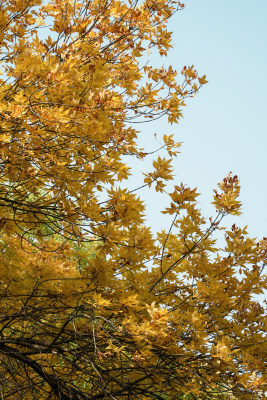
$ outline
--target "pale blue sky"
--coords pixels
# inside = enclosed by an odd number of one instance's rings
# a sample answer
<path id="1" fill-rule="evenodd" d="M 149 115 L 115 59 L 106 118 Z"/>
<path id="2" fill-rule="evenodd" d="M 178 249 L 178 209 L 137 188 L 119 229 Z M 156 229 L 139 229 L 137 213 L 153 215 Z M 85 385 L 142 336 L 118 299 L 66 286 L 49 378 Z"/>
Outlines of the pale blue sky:
<path id="1" fill-rule="evenodd" d="M 267 125 L 266 121 L 267 65 L 267 0 L 250 1 L 246 0 L 223 1 L 215 0 L 187 0 L 185 9 L 174 16 L 169 26 L 173 34 L 174 47 L 166 59 L 153 58 L 155 63 L 171 64 L 179 70 L 185 65 L 195 65 L 200 74 L 206 74 L 209 83 L 203 87 L 197 97 L 189 101 L 184 113 L 184 118 L 178 126 L 168 126 L 164 120 L 142 126 L 142 142 L 155 148 L 157 143 L 152 144 L 154 131 L 160 134 L 171 132 L 175 134 L 176 138 L 184 142 L 179 156 L 175 164 L 176 180 L 178 184 L 182 181 L 192 187 L 196 186 L 201 193 L 200 204 L 203 211 L 208 217 L 214 211 L 210 204 L 212 197 L 212 189 L 231 171 L 240 177 L 242 191 L 243 215 L 235 220 L 241 226 L 248 225 L 249 233 L 260 238 L 267 235 Z M 148 206 L 148 221 L 156 230 L 168 226 L 166 216 L 159 213 L 166 203 L 166 198 L 147 193 L 141 193 Z M 224 224 L 232 223 L 231 217 Z"/>

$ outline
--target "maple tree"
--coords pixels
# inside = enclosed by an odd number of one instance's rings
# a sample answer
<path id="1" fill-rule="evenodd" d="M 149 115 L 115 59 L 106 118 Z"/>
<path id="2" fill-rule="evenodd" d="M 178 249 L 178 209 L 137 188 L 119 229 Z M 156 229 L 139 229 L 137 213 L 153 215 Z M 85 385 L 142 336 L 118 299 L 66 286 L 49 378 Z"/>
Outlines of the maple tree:
<path id="1" fill-rule="evenodd" d="M 147 53 L 157 51 L 164 57 L 171 46 L 171 35 L 166 28 L 169 17 L 185 6 L 176 0 L 49 0 L 3 0 L 0 6 L 1 77 L 0 82 L 1 212 L 0 329 L 0 393 L 2 399 L 158 399 L 264 399 L 266 387 L 266 321 L 262 302 L 256 300 L 266 287 L 265 267 L 267 252 L 267 238 L 258 241 L 249 237 L 246 230 L 234 225 L 228 230 L 221 227 L 220 222 L 226 215 L 240 215 L 239 184 L 238 177 L 229 174 L 214 193 L 215 219 L 205 219 L 198 206 L 196 190 L 182 184 L 174 186 L 170 194 L 170 203 L 163 212 L 173 217 L 171 227 L 155 235 L 145 224 L 145 207 L 136 190 L 125 189 L 120 183 L 127 182 L 132 171 L 126 159 L 145 159 L 150 151 L 138 147 L 139 123 L 167 116 L 169 123 L 178 123 L 186 99 L 194 96 L 206 81 L 206 76 L 199 77 L 194 67 L 184 67 L 180 75 L 171 67 L 155 67 L 149 64 Z M 170 135 L 165 135 L 160 151 L 166 153 L 154 159 L 152 172 L 147 173 L 140 186 L 165 193 L 167 182 L 173 178 L 172 160 L 178 153 L 180 144 Z M 218 248 L 215 232 L 225 229 L 225 247 Z"/>

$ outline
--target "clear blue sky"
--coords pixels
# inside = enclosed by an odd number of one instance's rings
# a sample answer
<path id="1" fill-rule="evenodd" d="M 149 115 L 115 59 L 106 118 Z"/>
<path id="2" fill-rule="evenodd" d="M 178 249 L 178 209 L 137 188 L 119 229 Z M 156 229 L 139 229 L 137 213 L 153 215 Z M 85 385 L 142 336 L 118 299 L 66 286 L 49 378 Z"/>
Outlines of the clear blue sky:
<path id="1" fill-rule="evenodd" d="M 267 0 L 258 0 L 254 2 L 246 0 L 223 1 L 215 0 L 187 0 L 185 9 L 174 16 L 169 25 L 170 29 L 173 33 L 173 48 L 167 58 L 154 58 L 155 63 L 171 64 L 179 70 L 185 65 L 195 65 L 200 74 L 206 74 L 209 81 L 195 98 L 190 100 L 184 111 L 184 118 L 178 126 L 168 126 L 165 120 L 142 127 L 142 142 L 151 148 L 156 148 L 157 144 L 153 138 L 154 132 L 158 132 L 160 138 L 163 133 L 174 132 L 177 139 L 183 141 L 180 155 L 175 163 L 176 183 L 184 182 L 192 187 L 196 186 L 201 193 L 200 204 L 204 214 L 208 216 L 214 212 L 210 204 L 212 197 L 212 189 L 231 171 L 240 177 L 241 185 L 241 200 L 243 204 L 243 215 L 235 220 L 239 226 L 248 225 L 249 234 L 254 237 L 267 236 L 267 125 L 266 121 L 267 111 Z M 159 213 L 168 199 L 148 193 L 141 193 L 148 206 L 148 222 L 155 230 L 169 226 L 165 216 Z M 224 225 L 233 222 L 230 217 Z"/>

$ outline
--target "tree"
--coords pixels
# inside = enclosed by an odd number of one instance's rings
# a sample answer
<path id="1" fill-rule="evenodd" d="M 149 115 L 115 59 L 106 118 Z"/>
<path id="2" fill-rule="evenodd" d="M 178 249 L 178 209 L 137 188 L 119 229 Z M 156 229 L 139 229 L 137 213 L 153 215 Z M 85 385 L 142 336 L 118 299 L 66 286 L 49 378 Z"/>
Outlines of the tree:
<path id="1" fill-rule="evenodd" d="M 127 182 L 132 171 L 127 164 L 127 158 L 143 159 L 152 151 L 139 148 L 137 141 L 139 123 L 167 116 L 169 123 L 178 123 L 187 98 L 194 96 L 206 81 L 206 76 L 199 77 L 194 67 L 184 67 L 180 75 L 172 68 L 155 68 L 147 62 L 146 52 L 157 51 L 164 57 L 171 46 L 171 35 L 166 28 L 169 17 L 184 7 L 181 2 L 169 0 L 121 0 L 6 0 L 0 6 L 0 36 L 2 69 L 0 95 L 1 192 L 0 197 L 1 214 L 0 391 L 3 399 L 158 399 L 264 399 L 266 387 L 266 352 L 264 348 L 266 329 L 263 305 L 254 298 L 266 288 L 266 278 L 263 274 L 266 263 L 267 241 L 248 238 L 246 230 L 233 225 L 230 230 L 219 227 L 221 220 L 229 214 L 238 215 L 240 210 L 238 177 L 230 174 L 220 184 L 213 198 L 218 217 L 208 220 L 203 217 L 197 205 L 197 191 L 181 184 L 174 187 L 170 195 L 170 204 L 163 212 L 173 216 L 172 227 L 155 235 L 144 224 L 145 207 L 138 195 L 138 189 L 123 189 L 119 182 Z M 180 144 L 170 135 L 165 135 L 159 151 L 167 153 L 154 159 L 152 172 L 146 173 L 142 186 L 164 192 L 173 175 L 171 160 L 177 155 Z M 215 232 L 225 230 L 225 248 L 217 248 Z"/>

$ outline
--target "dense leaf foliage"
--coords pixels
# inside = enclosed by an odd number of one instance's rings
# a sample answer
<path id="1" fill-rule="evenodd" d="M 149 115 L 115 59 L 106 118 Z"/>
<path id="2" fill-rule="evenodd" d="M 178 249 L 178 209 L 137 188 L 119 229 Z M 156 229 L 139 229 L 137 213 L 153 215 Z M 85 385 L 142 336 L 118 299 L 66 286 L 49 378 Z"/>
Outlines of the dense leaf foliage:
<path id="1" fill-rule="evenodd" d="M 207 79 L 199 76 L 193 66 L 183 68 L 180 74 L 171 67 L 156 67 L 149 64 L 149 53 L 155 51 L 164 57 L 171 46 L 171 35 L 167 28 L 168 18 L 185 6 L 177 0 L 5 0 L 0 4 L 0 155 L 1 259 L 0 282 L 0 391 L 2 399 L 141 399 L 169 400 L 184 399 L 264 399 L 266 387 L 266 326 L 263 303 L 256 300 L 266 287 L 265 267 L 267 254 L 267 240 L 249 239 L 246 229 L 233 225 L 231 229 L 221 228 L 220 222 L 226 215 L 240 215 L 239 184 L 238 177 L 229 174 L 214 192 L 215 219 L 205 219 L 197 203 L 198 192 L 182 184 L 174 186 L 169 194 L 170 203 L 163 212 L 172 218 L 171 226 L 155 235 L 145 224 L 145 207 L 137 189 L 127 190 L 124 185 L 134 171 L 126 160 L 146 158 L 152 150 L 138 146 L 139 124 L 165 116 L 171 124 L 179 122 L 186 99 L 194 96 Z M 166 193 L 166 182 L 173 179 L 172 159 L 177 155 L 180 144 L 170 135 L 165 135 L 151 172 L 146 172 L 140 187 Z M 219 228 L 225 231 L 225 246 L 219 249 L 215 237 Z"/>

